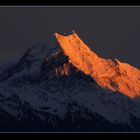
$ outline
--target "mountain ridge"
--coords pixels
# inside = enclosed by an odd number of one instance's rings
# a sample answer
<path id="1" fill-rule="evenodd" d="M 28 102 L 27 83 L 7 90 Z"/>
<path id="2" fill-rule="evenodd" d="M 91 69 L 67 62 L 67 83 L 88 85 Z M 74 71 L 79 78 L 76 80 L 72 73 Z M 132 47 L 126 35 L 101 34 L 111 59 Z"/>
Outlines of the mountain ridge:
<path id="1" fill-rule="evenodd" d="M 133 98 L 140 95 L 140 79 L 139 81 L 140 75 L 140 71 L 136 68 L 126 63 L 123 63 L 116 59 L 114 61 L 110 59 L 105 59 L 100 57 L 95 53 L 85 44 L 84 43 L 76 33 L 66 36 L 61 35 L 57 33 L 55 33 L 55 35 L 57 39 L 65 54 L 69 57 L 69 61 L 75 66 L 86 74 L 89 75 L 94 78 L 97 83 L 104 88 L 107 88 L 113 91 L 117 90 L 122 93 L 132 98 Z M 127 80 L 131 78 L 131 81 Z"/>

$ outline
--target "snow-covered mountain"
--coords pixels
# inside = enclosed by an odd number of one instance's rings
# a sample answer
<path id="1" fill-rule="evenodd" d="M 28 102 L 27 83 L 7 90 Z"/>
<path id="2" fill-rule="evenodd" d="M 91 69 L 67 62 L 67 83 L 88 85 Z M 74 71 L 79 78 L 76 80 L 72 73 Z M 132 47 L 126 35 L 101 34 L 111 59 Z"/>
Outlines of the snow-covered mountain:
<path id="1" fill-rule="evenodd" d="M 47 40 L 37 43 L 27 50 L 21 59 L 12 65 L 6 67 L 0 74 L 0 130 L 3 131 L 7 130 L 14 131 L 69 131 L 140 131 L 140 103 L 139 99 L 140 89 L 140 71 L 132 66 L 128 64 L 123 63 L 116 59 L 115 60 L 105 59 L 100 57 L 87 46 L 79 37 L 76 33 L 67 36 L 56 33 Z"/>

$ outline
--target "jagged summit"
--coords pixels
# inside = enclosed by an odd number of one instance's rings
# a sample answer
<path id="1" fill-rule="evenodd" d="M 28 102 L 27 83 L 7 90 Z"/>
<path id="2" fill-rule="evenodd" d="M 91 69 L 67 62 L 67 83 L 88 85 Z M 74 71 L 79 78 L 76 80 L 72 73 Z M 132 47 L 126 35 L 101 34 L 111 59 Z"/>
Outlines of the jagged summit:
<path id="1" fill-rule="evenodd" d="M 69 58 L 69 62 L 71 63 L 80 70 L 84 72 L 85 74 L 89 75 L 96 80 L 96 81 L 101 87 L 109 89 L 115 91 L 119 91 L 126 95 L 130 97 L 135 97 L 139 95 L 140 95 L 140 71 L 136 68 L 128 64 L 120 62 L 117 58 L 115 61 L 114 61 L 110 59 L 105 59 L 100 57 L 89 48 L 80 38 L 76 33 L 71 34 L 67 36 L 64 36 L 57 33 L 55 33 L 55 35 L 60 46 L 63 50 L 65 54 Z"/>

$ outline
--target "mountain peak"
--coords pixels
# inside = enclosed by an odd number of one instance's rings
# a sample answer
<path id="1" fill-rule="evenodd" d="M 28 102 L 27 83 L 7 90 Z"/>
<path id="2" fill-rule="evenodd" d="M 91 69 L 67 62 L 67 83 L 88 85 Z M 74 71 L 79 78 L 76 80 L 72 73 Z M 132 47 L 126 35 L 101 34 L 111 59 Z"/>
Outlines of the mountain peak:
<path id="1" fill-rule="evenodd" d="M 68 34 L 69 33 L 65 33 L 61 34 L 56 32 L 55 34 L 54 32 L 54 36 L 57 38 L 59 37 L 57 36 L 65 37 L 69 37 L 73 36 L 74 37 L 78 37 L 79 38 L 77 33 L 73 30 L 72 33 Z"/>
<path id="2" fill-rule="evenodd" d="M 61 35 L 57 33 L 55 34 L 58 42 L 60 46 L 63 50 L 65 55 L 68 56 L 69 60 L 74 66 L 83 71 L 87 74 L 90 74 L 91 73 L 90 62 L 93 61 L 94 58 L 98 56 L 84 43 L 76 33 L 71 34 L 67 36 Z"/>
<path id="3" fill-rule="evenodd" d="M 61 61 L 66 57 L 68 62 L 68 66 L 71 64 L 79 71 L 81 71 L 85 74 L 90 76 L 91 77 L 103 88 L 108 89 L 112 91 L 118 91 L 128 96 L 133 98 L 139 95 L 140 95 L 140 71 L 136 68 L 126 63 L 122 63 L 116 58 L 114 61 L 110 59 L 105 59 L 100 57 L 85 44 L 75 32 L 72 32 L 74 33 L 68 35 L 64 34 L 55 33 L 53 37 L 45 42 L 40 44 L 38 44 L 29 49 L 22 58 L 19 63 L 19 67 L 22 69 L 27 67 L 32 70 L 36 69 L 40 69 L 40 68 L 44 62 L 47 63 L 51 61 L 50 65 L 56 65 L 56 71 L 58 68 L 56 63 L 58 58 L 60 59 L 59 63 L 63 63 L 65 62 Z M 63 67 L 59 68 L 59 70 L 67 71 L 69 67 L 67 67 L 63 64 Z M 52 60 L 55 61 L 53 64 Z M 59 73 L 64 73 L 60 71 Z M 58 56 L 55 55 L 60 55 L 57 57 Z"/>

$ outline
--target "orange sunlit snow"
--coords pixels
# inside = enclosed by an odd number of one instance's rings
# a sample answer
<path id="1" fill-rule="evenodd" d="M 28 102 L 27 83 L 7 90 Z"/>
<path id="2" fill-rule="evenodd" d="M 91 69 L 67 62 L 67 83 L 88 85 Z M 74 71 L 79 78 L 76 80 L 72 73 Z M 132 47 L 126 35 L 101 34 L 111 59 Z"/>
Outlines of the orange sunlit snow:
<path id="1" fill-rule="evenodd" d="M 96 54 L 80 39 L 76 33 L 66 36 L 61 35 L 57 33 L 55 33 L 58 42 L 62 48 L 64 52 L 65 55 L 69 58 L 69 62 L 73 64 L 76 68 L 82 71 L 86 74 L 91 76 L 101 87 L 109 89 L 113 91 L 118 91 L 129 97 L 133 98 L 139 95 L 140 95 L 140 71 L 136 68 L 128 64 L 120 62 L 119 60 L 115 59 L 114 61 L 110 59 L 105 59 L 100 57 Z M 57 70 L 58 73 L 61 70 Z M 67 75 L 67 71 L 63 71 L 66 72 Z"/>

